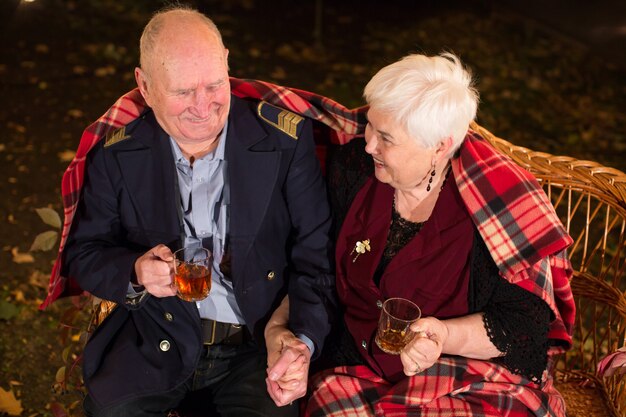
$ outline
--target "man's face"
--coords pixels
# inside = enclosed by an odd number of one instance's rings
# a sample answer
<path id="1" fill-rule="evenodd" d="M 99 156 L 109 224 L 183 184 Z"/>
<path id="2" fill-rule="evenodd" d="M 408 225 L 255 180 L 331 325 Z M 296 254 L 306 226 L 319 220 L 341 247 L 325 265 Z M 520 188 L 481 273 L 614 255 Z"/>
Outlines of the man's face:
<path id="1" fill-rule="evenodd" d="M 136 78 L 146 102 L 153 110 L 157 120 L 163 129 L 180 144 L 196 145 L 209 144 L 216 141 L 227 120 L 230 104 L 230 85 L 228 76 L 227 59 L 228 51 L 222 47 L 214 34 L 194 37 L 193 41 L 176 36 L 164 36 L 156 48 L 147 68 L 136 70 Z"/>

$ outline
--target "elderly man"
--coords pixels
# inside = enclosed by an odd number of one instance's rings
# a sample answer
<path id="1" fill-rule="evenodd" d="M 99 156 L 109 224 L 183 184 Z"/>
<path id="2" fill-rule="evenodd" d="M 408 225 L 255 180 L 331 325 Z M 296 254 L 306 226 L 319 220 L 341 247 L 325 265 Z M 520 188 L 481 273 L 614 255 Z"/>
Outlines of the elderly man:
<path id="1" fill-rule="evenodd" d="M 149 108 L 138 119 L 99 142 L 88 154 L 83 193 L 64 253 L 63 273 L 95 296 L 118 303 L 116 308 L 96 330 L 85 347 L 83 373 L 89 393 L 83 405 L 88 416 L 164 416 L 192 391 L 207 390 L 207 410 L 218 415 L 297 416 L 297 403 L 289 403 L 305 393 L 309 360 L 320 352 L 329 327 L 329 311 L 334 283 L 328 255 L 330 215 L 324 183 L 314 151 L 311 121 L 268 103 L 241 99 L 231 95 L 227 65 L 228 52 L 214 23 L 193 9 L 176 8 L 157 13 L 146 26 L 140 42 L 141 66 L 135 72 L 137 84 Z M 173 250 L 182 247 L 205 247 L 213 251 L 212 288 L 209 297 L 195 303 L 179 299 L 172 284 Z M 287 294 L 290 307 L 290 326 L 296 340 L 267 340 L 285 347 L 267 378 L 264 329 L 268 319 Z M 287 369 L 299 377 L 288 382 L 279 378 Z"/>

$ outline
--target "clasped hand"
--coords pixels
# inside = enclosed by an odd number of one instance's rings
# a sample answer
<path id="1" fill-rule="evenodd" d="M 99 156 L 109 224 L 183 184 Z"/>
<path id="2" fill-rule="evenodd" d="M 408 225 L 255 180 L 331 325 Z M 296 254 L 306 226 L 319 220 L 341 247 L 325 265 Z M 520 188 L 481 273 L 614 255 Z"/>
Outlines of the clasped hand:
<path id="1" fill-rule="evenodd" d="M 311 356 L 309 349 L 306 344 L 299 339 L 289 330 L 276 328 L 272 331 L 266 333 L 266 342 L 268 350 L 268 366 L 266 382 L 268 393 L 277 406 L 284 406 L 305 395 L 307 390 L 308 374 Z"/>
<path id="2" fill-rule="evenodd" d="M 427 317 L 419 320 L 414 323 L 410 327 L 412 331 L 416 332 L 416 336 L 405 346 L 400 355 L 400 357 L 405 375 L 412 376 L 422 372 L 432 366 L 441 356 L 444 344 L 448 336 L 448 329 L 443 322 L 433 317 Z"/>

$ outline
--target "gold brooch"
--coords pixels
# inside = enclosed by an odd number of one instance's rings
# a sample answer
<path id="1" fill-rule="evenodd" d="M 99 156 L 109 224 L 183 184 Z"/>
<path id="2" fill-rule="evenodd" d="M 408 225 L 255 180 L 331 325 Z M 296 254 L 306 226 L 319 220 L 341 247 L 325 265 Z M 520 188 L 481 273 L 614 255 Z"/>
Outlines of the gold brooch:
<path id="1" fill-rule="evenodd" d="M 367 251 L 367 252 L 371 251 L 370 243 L 370 239 L 364 239 L 366 240 L 356 242 L 355 246 L 350 254 L 351 255 L 355 253 L 356 251 L 356 255 L 353 259 L 353 264 L 359 256 Z"/>

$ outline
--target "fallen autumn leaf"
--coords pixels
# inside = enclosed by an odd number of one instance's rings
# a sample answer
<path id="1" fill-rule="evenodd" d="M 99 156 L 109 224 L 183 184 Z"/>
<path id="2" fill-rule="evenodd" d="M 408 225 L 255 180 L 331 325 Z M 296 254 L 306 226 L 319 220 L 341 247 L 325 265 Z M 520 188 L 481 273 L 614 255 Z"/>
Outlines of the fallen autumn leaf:
<path id="1" fill-rule="evenodd" d="M 18 416 L 22 414 L 23 409 L 21 405 L 21 401 L 16 399 L 12 391 L 6 391 L 0 387 L 0 412 L 6 413 L 10 416 Z"/>

